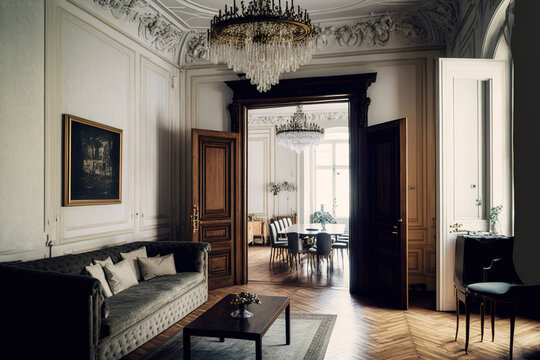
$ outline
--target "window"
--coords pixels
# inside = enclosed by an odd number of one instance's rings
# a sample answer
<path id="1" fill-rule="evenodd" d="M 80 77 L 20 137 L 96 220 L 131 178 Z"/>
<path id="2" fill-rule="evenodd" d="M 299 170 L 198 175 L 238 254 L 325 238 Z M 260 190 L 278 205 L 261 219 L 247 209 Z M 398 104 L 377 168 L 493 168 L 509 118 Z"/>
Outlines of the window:
<path id="1" fill-rule="evenodd" d="M 314 187 L 315 193 L 313 198 L 315 198 L 314 211 L 320 210 L 322 205 L 324 210 L 330 213 L 337 219 L 348 219 L 349 215 L 349 152 L 348 129 L 341 127 L 339 128 L 329 128 L 325 129 L 325 138 L 318 147 L 314 150 L 315 168 Z"/>

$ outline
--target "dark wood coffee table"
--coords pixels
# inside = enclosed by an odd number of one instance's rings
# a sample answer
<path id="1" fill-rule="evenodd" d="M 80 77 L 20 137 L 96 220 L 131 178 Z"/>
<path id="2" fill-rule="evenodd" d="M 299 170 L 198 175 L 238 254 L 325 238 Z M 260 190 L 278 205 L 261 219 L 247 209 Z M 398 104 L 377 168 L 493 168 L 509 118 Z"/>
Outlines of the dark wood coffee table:
<path id="1" fill-rule="evenodd" d="M 230 338 L 250 340 L 254 340 L 256 348 L 256 360 L 262 360 L 262 338 L 279 315 L 285 310 L 286 330 L 286 344 L 290 345 L 290 300 L 288 297 L 266 296 L 258 296 L 261 300 L 262 304 L 258 305 L 254 304 L 247 306 L 247 309 L 254 313 L 253 317 L 246 319 L 234 319 L 229 314 L 236 309 L 230 303 L 235 295 L 231 294 L 226 296 L 200 316 L 189 324 L 183 330 L 183 342 L 184 360 L 191 360 L 191 336 L 218 337 L 222 343 L 225 338 Z"/>

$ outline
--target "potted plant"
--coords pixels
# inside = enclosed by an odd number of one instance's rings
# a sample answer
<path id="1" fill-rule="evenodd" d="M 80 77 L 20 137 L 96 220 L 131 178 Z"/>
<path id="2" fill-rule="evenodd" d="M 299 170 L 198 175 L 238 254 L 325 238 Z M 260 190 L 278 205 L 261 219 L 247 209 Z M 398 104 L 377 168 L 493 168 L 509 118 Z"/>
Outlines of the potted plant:
<path id="1" fill-rule="evenodd" d="M 241 292 L 235 295 L 235 297 L 231 300 L 231 304 L 235 306 L 238 309 L 231 313 L 231 317 L 238 319 L 249 318 L 253 316 L 253 313 L 247 310 L 246 310 L 245 306 L 253 303 L 257 304 L 261 304 L 261 301 L 256 294 L 254 294 L 247 292 Z"/>
<path id="2" fill-rule="evenodd" d="M 502 210 L 502 205 L 497 205 L 499 206 L 492 207 L 490 211 L 490 216 L 489 214 L 491 229 L 492 233 L 497 234 L 499 234 L 501 230 L 501 225 L 499 221 L 498 217 Z"/>

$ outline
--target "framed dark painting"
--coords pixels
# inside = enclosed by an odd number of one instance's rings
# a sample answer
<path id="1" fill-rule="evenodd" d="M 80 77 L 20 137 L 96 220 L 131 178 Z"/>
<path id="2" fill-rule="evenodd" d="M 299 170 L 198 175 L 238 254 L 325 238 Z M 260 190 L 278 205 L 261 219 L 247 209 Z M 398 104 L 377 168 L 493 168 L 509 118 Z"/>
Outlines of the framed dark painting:
<path id="1" fill-rule="evenodd" d="M 117 204 L 122 202 L 122 130 L 71 115 L 64 114 L 64 189 L 63 206 L 72 206 L 108 204 Z"/>

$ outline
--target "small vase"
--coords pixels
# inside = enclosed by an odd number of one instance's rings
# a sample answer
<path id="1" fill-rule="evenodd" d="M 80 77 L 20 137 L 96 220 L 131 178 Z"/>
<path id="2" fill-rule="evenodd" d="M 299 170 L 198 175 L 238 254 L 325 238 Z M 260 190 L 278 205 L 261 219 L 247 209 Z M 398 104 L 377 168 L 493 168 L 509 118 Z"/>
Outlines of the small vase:
<path id="1" fill-rule="evenodd" d="M 326 230 L 326 222 L 322 221 L 321 224 L 322 230 Z"/>
<path id="2" fill-rule="evenodd" d="M 494 234 L 500 234 L 501 230 L 501 225 L 499 221 L 497 220 L 490 222 L 491 226 L 491 232 Z"/>
<path id="3" fill-rule="evenodd" d="M 249 318 L 253 316 L 253 313 L 245 309 L 245 305 L 240 305 L 237 310 L 233 311 L 230 315 L 232 315 L 230 316 L 236 319 L 242 319 Z"/>

